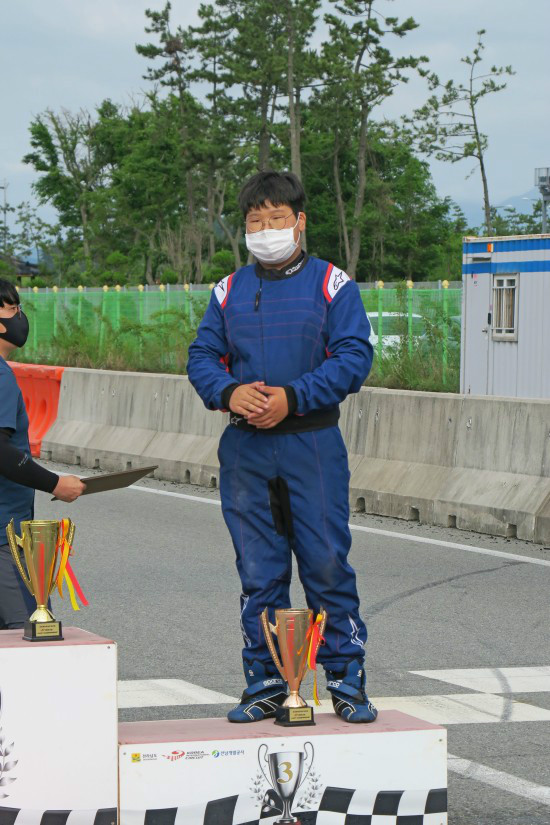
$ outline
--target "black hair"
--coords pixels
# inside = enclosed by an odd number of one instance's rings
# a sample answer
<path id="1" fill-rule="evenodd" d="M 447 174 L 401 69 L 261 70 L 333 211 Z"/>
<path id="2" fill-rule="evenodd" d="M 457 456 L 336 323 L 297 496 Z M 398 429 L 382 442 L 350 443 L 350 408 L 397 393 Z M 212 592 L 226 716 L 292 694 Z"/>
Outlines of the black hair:
<path id="1" fill-rule="evenodd" d="M 275 206 L 288 205 L 296 216 L 303 210 L 306 199 L 306 195 L 301 182 L 293 172 L 276 172 L 271 170 L 258 173 L 251 177 L 243 186 L 238 197 L 239 206 L 245 218 L 251 209 L 263 207 L 268 200 Z"/>
<path id="2" fill-rule="evenodd" d="M 12 305 L 19 305 L 20 301 L 19 295 L 15 285 L 8 281 L 0 278 L 0 306 L 4 306 L 5 302 Z"/>

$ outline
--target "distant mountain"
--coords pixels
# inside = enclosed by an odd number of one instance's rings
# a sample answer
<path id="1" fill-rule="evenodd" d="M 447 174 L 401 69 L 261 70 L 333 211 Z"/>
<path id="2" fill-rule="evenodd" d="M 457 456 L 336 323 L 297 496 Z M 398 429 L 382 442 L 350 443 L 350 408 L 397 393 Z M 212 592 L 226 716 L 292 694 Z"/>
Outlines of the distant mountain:
<path id="1" fill-rule="evenodd" d="M 505 198 L 494 204 L 495 207 L 500 207 L 499 211 L 503 213 L 508 206 L 515 208 L 517 212 L 529 214 L 531 213 L 534 202 L 540 198 L 539 191 L 535 186 L 521 195 L 515 195 L 508 198 Z M 479 201 L 466 200 L 457 202 L 463 212 L 468 223 L 469 228 L 480 227 L 484 221 L 484 214 L 481 197 Z"/>

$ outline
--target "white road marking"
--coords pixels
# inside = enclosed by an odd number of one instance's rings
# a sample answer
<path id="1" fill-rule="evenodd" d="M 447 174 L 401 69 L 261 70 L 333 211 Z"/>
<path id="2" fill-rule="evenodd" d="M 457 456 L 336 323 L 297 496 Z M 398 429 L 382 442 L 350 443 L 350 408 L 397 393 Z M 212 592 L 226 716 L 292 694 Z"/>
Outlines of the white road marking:
<path id="1" fill-rule="evenodd" d="M 519 561 L 540 566 L 550 567 L 550 560 L 537 558 L 470 545 L 452 542 L 399 532 L 357 525 L 349 523 L 349 529 L 423 544 L 430 544 L 450 549 L 498 557 L 508 560 Z M 137 485 L 131 485 L 128 489 L 155 494 L 179 498 L 197 502 L 221 506 L 221 502 L 217 499 L 194 496 Z"/>
<path id="2" fill-rule="evenodd" d="M 471 780 L 475 780 L 502 790 L 538 803 L 550 806 L 550 787 L 538 785 L 532 782 L 498 770 L 453 755 L 448 753 L 448 770 Z"/>
<path id="3" fill-rule="evenodd" d="M 189 500 L 202 503 L 213 504 L 221 507 L 221 502 L 219 499 L 195 496 L 169 491 L 152 488 L 141 485 L 130 485 L 128 489 L 172 497 L 180 498 L 185 500 Z"/>
<path id="4" fill-rule="evenodd" d="M 521 702 L 517 702 L 505 697 L 482 693 L 467 694 L 388 697 L 372 698 L 373 704 L 381 710 L 399 710 L 433 724 L 471 724 L 505 722 L 550 721 L 550 710 Z M 236 704 L 239 699 L 177 679 L 151 679 L 147 680 L 128 680 L 119 682 L 119 708 L 178 706 L 201 704 Z M 315 710 L 316 714 L 333 712 L 332 701 L 326 698 Z M 309 692 L 306 686 L 302 693 L 309 703 L 313 704 L 308 697 Z"/>
<path id="5" fill-rule="evenodd" d="M 381 529 L 350 524 L 350 529 L 380 535 L 406 540 L 422 544 L 430 544 L 450 549 L 455 549 L 478 554 L 486 555 L 548 567 L 550 567 L 550 560 L 532 557 L 481 547 L 446 541 Z"/>
<path id="6" fill-rule="evenodd" d="M 398 710 L 429 723 L 443 725 L 466 724 L 478 724 L 508 722 L 550 721 L 550 710 L 500 696 L 488 694 L 453 694 L 447 695 L 406 696 L 394 697 L 370 697 L 373 704 L 380 710 Z M 321 707 L 315 708 L 316 713 L 332 713 L 332 700 L 322 700 Z"/>
<path id="7" fill-rule="evenodd" d="M 448 683 L 479 692 L 495 694 L 512 693 L 550 692 L 550 666 L 530 667 L 492 668 L 409 671 L 413 674 Z"/>
<path id="8" fill-rule="evenodd" d="M 123 680 L 118 682 L 118 707 L 123 708 L 159 707 L 178 705 L 217 704 L 236 703 L 234 698 L 179 679 L 149 679 L 147 680 Z"/>

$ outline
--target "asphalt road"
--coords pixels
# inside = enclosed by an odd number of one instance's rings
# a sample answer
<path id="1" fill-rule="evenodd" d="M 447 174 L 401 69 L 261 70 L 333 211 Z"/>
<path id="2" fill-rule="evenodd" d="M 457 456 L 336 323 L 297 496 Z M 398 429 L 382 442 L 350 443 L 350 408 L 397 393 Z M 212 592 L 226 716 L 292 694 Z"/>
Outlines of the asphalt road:
<path id="1" fill-rule="evenodd" d="M 550 822 L 550 658 L 549 609 L 550 565 L 536 564 L 537 560 L 550 561 L 550 549 L 515 541 L 355 514 L 352 525 L 402 534 L 398 536 L 354 529 L 351 561 L 355 568 L 369 635 L 367 658 L 368 690 L 371 697 L 394 697 L 423 704 L 448 724 L 448 753 L 472 763 L 451 760 L 449 778 L 449 822 L 454 825 L 538 825 Z M 177 494 L 163 495 L 133 489 L 83 498 L 71 506 L 52 502 L 44 494 L 38 494 L 36 517 L 72 517 L 77 525 L 74 566 L 91 605 L 76 615 L 56 597 L 54 607 L 58 618 L 118 641 L 120 680 L 179 679 L 234 697 L 242 692 L 238 598 L 240 592 L 230 540 L 222 519 L 216 491 L 146 480 L 141 486 Z M 223 715 L 231 705 L 198 704 L 121 709 L 122 720 Z M 471 669 L 490 669 L 497 686 L 484 691 L 460 683 Z M 534 673 L 515 668 L 547 668 L 531 687 L 516 676 Z M 413 671 L 459 670 L 444 681 L 433 674 L 419 675 Z M 292 603 L 304 605 L 299 583 L 293 585 Z M 470 545 L 474 552 L 442 545 L 440 541 Z M 210 499 L 204 503 L 181 495 Z M 484 548 L 497 554 L 482 554 Z"/>

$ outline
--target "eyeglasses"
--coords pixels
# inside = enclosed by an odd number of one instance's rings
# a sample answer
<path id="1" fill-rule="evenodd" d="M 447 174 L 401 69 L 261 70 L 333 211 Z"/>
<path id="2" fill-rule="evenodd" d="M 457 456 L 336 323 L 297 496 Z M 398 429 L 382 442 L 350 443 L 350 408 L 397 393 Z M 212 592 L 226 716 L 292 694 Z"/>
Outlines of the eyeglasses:
<path id="1" fill-rule="evenodd" d="M 261 231 L 267 225 L 270 229 L 281 230 L 285 228 L 286 222 L 290 217 L 294 217 L 294 213 L 291 213 L 285 217 L 279 216 L 272 217 L 264 221 L 260 219 L 250 219 L 246 221 L 246 228 L 249 233 L 253 233 Z"/>

